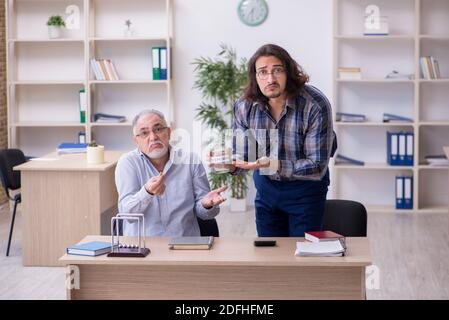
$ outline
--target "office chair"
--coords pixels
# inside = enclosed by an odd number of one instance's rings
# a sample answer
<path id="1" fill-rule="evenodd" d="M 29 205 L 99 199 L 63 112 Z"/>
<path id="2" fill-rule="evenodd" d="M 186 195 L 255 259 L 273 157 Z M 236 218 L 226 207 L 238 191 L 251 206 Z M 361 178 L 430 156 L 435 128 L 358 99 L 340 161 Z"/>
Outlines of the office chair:
<path id="1" fill-rule="evenodd" d="M 12 197 L 11 197 L 8 190 L 15 190 L 20 189 L 21 185 L 20 175 L 20 171 L 13 171 L 13 167 L 27 161 L 22 151 L 18 149 L 5 149 L 0 151 L 0 175 L 1 181 L 8 199 L 14 201 L 14 206 L 10 229 L 7 247 L 6 256 L 9 256 L 10 247 L 14 224 L 17 206 L 21 201 L 21 194 L 19 193 Z"/>
<path id="2" fill-rule="evenodd" d="M 367 233 L 367 212 L 363 204 L 355 201 L 331 199 L 333 200 L 326 200 L 324 217 L 323 218 L 323 230 L 330 230 L 340 234 L 346 237 L 366 237 Z"/>
<path id="3" fill-rule="evenodd" d="M 219 237 L 219 231 L 217 223 L 215 218 L 206 220 L 202 220 L 202 219 L 197 217 L 198 222 L 200 229 L 201 236 L 210 236 Z"/>

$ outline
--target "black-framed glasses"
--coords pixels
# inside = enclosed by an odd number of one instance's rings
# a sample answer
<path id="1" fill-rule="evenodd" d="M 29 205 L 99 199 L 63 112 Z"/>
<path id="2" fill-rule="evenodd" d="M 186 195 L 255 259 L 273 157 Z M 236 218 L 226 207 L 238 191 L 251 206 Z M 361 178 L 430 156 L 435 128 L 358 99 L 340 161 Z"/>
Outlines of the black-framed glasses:
<path id="1" fill-rule="evenodd" d="M 162 134 L 168 127 L 164 126 L 156 126 L 150 130 L 149 129 L 145 129 L 139 132 L 139 133 L 134 136 L 142 138 L 147 138 L 150 134 L 150 132 L 153 132 L 153 134 L 158 135 Z"/>
<path id="2" fill-rule="evenodd" d="M 285 72 L 284 68 L 282 67 L 274 67 L 271 72 L 268 72 L 268 70 L 264 69 L 257 72 L 256 74 L 258 78 L 262 80 L 266 80 L 270 74 L 277 78 Z"/>

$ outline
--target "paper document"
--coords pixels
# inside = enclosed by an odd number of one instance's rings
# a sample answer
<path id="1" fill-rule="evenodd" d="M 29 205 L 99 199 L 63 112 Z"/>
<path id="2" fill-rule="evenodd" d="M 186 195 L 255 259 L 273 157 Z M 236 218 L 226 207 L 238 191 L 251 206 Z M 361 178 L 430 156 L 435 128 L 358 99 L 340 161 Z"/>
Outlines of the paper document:
<path id="1" fill-rule="evenodd" d="M 345 250 L 339 240 L 334 241 L 316 242 L 297 242 L 297 247 L 294 255 L 301 256 L 341 256 L 344 254 Z"/>

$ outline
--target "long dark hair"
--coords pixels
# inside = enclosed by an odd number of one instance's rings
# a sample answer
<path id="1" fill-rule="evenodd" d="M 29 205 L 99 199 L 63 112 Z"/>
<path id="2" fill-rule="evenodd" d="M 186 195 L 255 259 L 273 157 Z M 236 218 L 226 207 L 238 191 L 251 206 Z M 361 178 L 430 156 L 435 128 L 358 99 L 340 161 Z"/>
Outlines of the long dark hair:
<path id="1" fill-rule="evenodd" d="M 262 56 L 274 56 L 282 61 L 287 77 L 286 87 L 285 89 L 287 98 L 292 98 L 298 95 L 305 83 L 309 82 L 309 77 L 302 68 L 290 55 L 286 50 L 279 46 L 274 44 L 266 44 L 259 48 L 251 58 L 249 61 L 247 70 L 248 74 L 247 81 L 243 95 L 243 99 L 255 102 L 268 103 L 268 98 L 263 95 L 257 83 L 256 74 L 256 69 L 255 65 L 258 58 Z"/>

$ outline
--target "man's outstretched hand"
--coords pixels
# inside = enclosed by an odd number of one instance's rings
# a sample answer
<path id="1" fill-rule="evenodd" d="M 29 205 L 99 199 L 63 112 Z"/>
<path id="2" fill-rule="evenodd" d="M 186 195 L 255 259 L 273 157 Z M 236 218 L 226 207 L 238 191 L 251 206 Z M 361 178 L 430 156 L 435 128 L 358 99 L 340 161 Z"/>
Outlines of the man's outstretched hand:
<path id="1" fill-rule="evenodd" d="M 224 192 L 227 188 L 227 186 L 223 186 L 221 187 L 211 191 L 206 195 L 203 198 L 201 202 L 204 208 L 208 209 L 212 208 L 212 207 L 220 204 L 226 200 L 227 199 L 220 195 L 220 193 Z"/>

